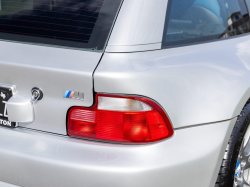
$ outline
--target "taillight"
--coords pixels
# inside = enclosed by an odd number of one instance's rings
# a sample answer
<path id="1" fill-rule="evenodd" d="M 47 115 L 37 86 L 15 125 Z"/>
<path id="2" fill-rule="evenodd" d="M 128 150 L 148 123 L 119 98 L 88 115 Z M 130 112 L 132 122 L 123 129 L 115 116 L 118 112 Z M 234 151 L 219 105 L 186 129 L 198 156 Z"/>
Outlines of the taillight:
<path id="1" fill-rule="evenodd" d="M 145 143 L 158 141 L 169 137 L 173 135 L 173 130 L 170 121 L 160 106 L 151 100 L 143 97 L 124 96 L 120 96 L 101 94 L 96 94 L 96 104 L 93 108 L 75 107 L 71 108 L 68 115 L 68 133 L 70 136 L 88 139 L 113 142 L 130 143 Z"/>

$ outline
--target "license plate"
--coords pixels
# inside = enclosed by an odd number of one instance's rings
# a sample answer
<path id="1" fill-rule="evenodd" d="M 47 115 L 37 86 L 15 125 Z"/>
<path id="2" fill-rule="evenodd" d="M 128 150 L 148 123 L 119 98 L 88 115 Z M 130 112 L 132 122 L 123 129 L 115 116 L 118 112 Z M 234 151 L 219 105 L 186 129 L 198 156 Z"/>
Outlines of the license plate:
<path id="1" fill-rule="evenodd" d="M 6 106 L 5 102 L 6 102 L 12 97 L 13 93 L 12 94 L 12 89 L 7 87 L 0 87 L 0 126 L 8 127 L 10 128 L 14 128 L 18 125 L 17 124 L 16 122 L 12 122 L 8 120 L 8 115 Z"/>

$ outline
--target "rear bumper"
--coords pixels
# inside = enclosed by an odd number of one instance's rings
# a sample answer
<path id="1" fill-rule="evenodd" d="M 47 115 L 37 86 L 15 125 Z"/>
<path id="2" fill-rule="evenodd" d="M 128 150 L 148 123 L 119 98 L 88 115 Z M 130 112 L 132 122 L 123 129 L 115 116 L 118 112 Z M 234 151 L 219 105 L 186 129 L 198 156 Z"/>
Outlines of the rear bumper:
<path id="1" fill-rule="evenodd" d="M 87 141 L 55 135 L 32 131 L 20 128 L 12 129 L 0 128 L 0 180 L 9 183 L 24 187 L 53 187 L 57 186 L 64 187 L 156 187 L 181 187 L 185 186 L 200 187 L 213 187 L 215 182 L 229 136 L 235 123 L 236 119 L 234 120 L 218 123 L 179 130 L 176 130 L 174 136 L 167 140 L 157 143 L 145 145 L 127 145 L 100 143 Z"/>
<path id="2" fill-rule="evenodd" d="M 2 182 L 0 182 L 0 187 L 20 187 L 15 185 L 14 185 Z"/>

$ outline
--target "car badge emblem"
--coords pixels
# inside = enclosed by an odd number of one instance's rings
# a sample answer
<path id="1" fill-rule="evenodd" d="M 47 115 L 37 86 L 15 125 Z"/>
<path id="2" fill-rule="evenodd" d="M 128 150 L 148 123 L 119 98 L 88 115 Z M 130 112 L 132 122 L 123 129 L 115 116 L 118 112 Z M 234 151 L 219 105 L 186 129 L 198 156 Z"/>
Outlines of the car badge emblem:
<path id="1" fill-rule="evenodd" d="M 84 99 L 84 93 L 82 92 L 75 91 L 71 91 L 67 90 L 64 95 L 63 97 L 66 98 L 74 99 L 83 101 Z"/>

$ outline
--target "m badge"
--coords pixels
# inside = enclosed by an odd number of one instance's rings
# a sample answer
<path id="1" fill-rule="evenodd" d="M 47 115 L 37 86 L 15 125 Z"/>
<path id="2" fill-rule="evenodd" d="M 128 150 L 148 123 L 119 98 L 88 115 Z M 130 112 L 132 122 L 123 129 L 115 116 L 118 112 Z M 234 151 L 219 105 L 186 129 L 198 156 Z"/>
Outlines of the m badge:
<path id="1" fill-rule="evenodd" d="M 83 101 L 84 99 L 84 93 L 82 92 L 73 91 L 69 91 L 67 90 L 64 95 L 63 97 L 66 98 L 74 99 Z"/>

